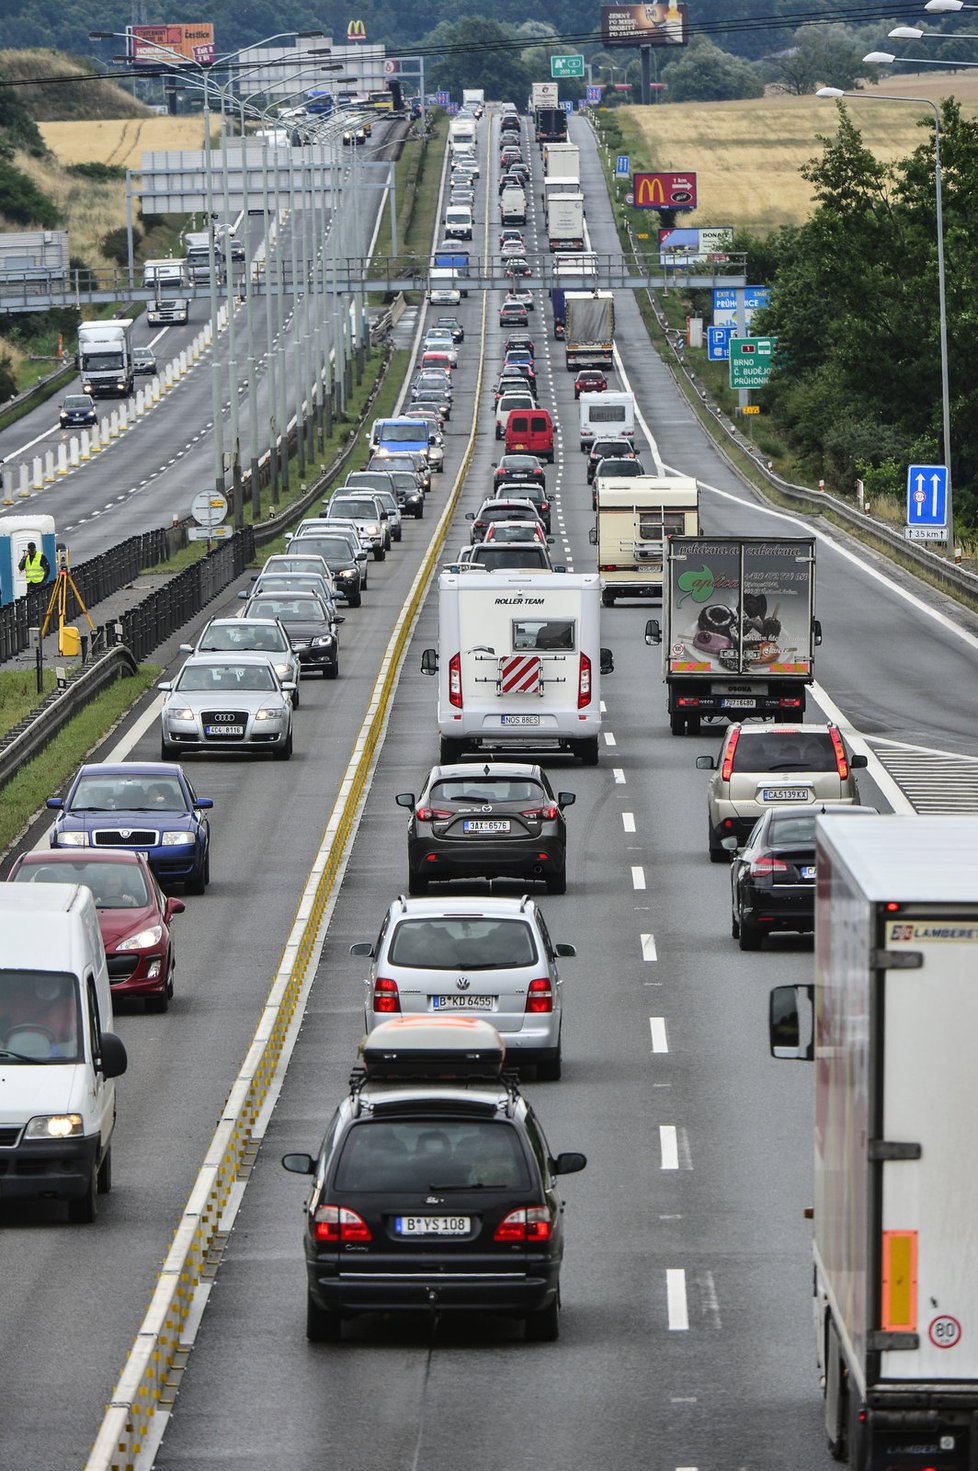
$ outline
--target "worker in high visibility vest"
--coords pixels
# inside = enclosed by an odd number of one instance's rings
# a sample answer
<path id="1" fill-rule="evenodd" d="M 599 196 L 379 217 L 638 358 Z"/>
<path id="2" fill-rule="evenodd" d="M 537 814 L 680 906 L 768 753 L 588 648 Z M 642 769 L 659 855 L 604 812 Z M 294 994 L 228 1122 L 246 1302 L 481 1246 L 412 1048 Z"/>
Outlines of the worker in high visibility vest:
<path id="1" fill-rule="evenodd" d="M 50 575 L 50 565 L 46 556 L 42 551 L 38 551 L 35 542 L 30 541 L 18 565 L 18 570 L 24 573 L 26 581 L 30 585 L 35 584 L 39 585 L 47 581 Z"/>

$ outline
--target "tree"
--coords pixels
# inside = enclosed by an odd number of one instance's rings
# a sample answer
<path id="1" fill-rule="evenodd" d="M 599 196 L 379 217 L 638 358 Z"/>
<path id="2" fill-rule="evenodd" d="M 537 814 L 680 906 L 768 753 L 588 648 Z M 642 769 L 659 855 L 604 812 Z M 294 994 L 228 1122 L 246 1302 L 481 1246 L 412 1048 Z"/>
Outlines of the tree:
<path id="1" fill-rule="evenodd" d="M 444 55 L 431 66 L 430 74 L 434 85 L 451 92 L 457 99 L 464 88 L 482 87 L 488 96 L 522 102 L 528 93 L 531 80 L 518 51 L 511 49 L 510 31 L 496 22 L 467 15 L 454 24 L 442 22 L 425 39 L 426 47 L 444 48 Z"/>
<path id="2" fill-rule="evenodd" d="M 667 86 L 664 96 L 667 102 L 727 100 L 762 96 L 764 90 L 762 82 L 751 64 L 722 50 L 704 37 L 695 37 L 688 45 L 683 56 L 669 62 L 664 74 Z"/>
<path id="3" fill-rule="evenodd" d="M 869 38 L 861 31 L 840 25 L 819 23 L 800 27 L 795 33 L 793 46 L 773 60 L 778 87 L 794 95 L 812 94 L 821 86 L 831 86 L 846 90 L 859 89 L 864 78 L 877 75 L 878 69 L 868 65 L 861 59 L 871 45 L 875 44 L 878 34 L 877 28 L 870 28 Z"/>

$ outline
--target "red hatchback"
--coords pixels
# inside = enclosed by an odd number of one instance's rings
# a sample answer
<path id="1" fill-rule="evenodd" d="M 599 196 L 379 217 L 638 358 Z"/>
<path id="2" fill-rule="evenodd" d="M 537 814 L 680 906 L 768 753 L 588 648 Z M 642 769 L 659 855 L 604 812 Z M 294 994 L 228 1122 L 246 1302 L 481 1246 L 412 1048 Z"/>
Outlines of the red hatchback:
<path id="1" fill-rule="evenodd" d="M 607 388 L 607 378 L 600 370 L 592 369 L 584 369 L 579 372 L 574 382 L 574 396 L 576 400 L 583 393 L 604 392 Z"/>
<path id="2" fill-rule="evenodd" d="M 169 928 L 173 917 L 186 909 L 183 900 L 163 895 L 143 853 L 116 849 L 97 852 L 64 849 L 21 854 L 11 869 L 7 882 L 79 884 L 89 887 L 95 898 L 113 998 L 132 997 L 144 999 L 148 1011 L 165 1012 L 172 996 L 175 959 Z"/>

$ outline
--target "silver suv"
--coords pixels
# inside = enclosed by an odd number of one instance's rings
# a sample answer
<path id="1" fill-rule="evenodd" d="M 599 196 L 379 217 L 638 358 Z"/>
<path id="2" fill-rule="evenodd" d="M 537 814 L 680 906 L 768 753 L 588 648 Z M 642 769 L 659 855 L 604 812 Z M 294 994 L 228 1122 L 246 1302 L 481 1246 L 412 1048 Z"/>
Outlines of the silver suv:
<path id="1" fill-rule="evenodd" d="M 761 722 L 732 724 L 726 729 L 719 757 L 699 756 L 696 767 L 714 771 L 708 787 L 708 842 L 711 862 L 728 862 L 730 854 L 722 845 L 724 837 L 747 838 L 758 818 L 776 804 L 811 805 L 825 803 L 856 804 L 860 800 L 854 770 L 867 767 L 867 757 L 850 753 L 838 728 L 833 724 L 774 725 Z"/>
<path id="2" fill-rule="evenodd" d="M 476 1016 L 491 1022 L 504 1040 L 511 1064 L 536 1066 L 539 1080 L 557 1081 L 561 1073 L 561 987 L 556 959 L 577 954 L 574 945 L 553 942 L 538 906 L 529 898 L 470 897 L 396 900 L 389 908 L 376 941 L 353 944 L 351 954 L 372 958 L 371 974 L 365 978 L 364 1014 L 366 1030 L 395 1015 Z"/>

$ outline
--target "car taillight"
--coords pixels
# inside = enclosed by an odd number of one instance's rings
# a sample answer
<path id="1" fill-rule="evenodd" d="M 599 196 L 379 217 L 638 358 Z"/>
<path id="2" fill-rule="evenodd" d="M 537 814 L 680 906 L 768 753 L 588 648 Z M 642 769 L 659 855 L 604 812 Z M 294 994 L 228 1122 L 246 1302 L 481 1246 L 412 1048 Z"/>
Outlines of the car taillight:
<path id="1" fill-rule="evenodd" d="M 454 707 L 461 709 L 463 704 L 462 692 L 460 654 L 456 652 L 449 661 L 448 687 L 448 695 L 449 703 Z"/>
<path id="2" fill-rule="evenodd" d="M 373 995 L 373 1010 L 377 1013 L 391 1014 L 400 1012 L 400 1006 L 397 982 L 391 978 L 377 977 L 374 982 Z"/>
<path id="3" fill-rule="evenodd" d="M 552 982 L 548 976 L 531 980 L 528 987 L 525 1009 L 526 1014 L 547 1014 L 552 1012 L 554 995 Z"/>
<path id="4" fill-rule="evenodd" d="M 495 1242 L 546 1242 L 552 1238 L 552 1220 L 548 1207 L 530 1207 L 516 1210 L 507 1214 L 496 1229 L 494 1236 Z"/>
<path id="5" fill-rule="evenodd" d="M 547 820 L 553 821 L 557 819 L 559 810 L 556 806 L 546 806 L 537 808 L 523 810 L 519 813 L 523 817 L 540 821 Z"/>
<path id="6" fill-rule="evenodd" d="M 315 1241 L 322 1243 L 361 1242 L 368 1242 L 372 1240 L 372 1235 L 367 1225 L 358 1213 L 348 1208 L 330 1205 L 318 1206 L 314 1214 L 312 1233 Z"/>
<path id="7" fill-rule="evenodd" d="M 730 733 L 729 741 L 722 765 L 721 772 L 721 780 L 729 781 L 732 775 L 734 760 L 734 756 L 740 733 L 739 729 L 733 728 Z"/>
<path id="8" fill-rule="evenodd" d="M 419 806 L 416 810 L 416 816 L 418 820 L 424 821 L 445 820 L 453 816 L 450 810 L 435 809 L 430 807 Z"/>
<path id="9" fill-rule="evenodd" d="M 844 745 L 842 738 L 838 730 L 833 728 L 830 732 L 837 766 L 837 771 L 841 780 L 847 780 L 849 772 L 849 767 Z"/>
<path id="10" fill-rule="evenodd" d="M 580 657 L 579 674 L 579 683 L 577 703 L 579 709 L 590 705 L 592 692 L 591 673 L 591 662 L 589 657 L 582 653 Z"/>
<path id="11" fill-rule="evenodd" d="M 756 859 L 751 863 L 750 870 L 752 877 L 769 877 L 776 873 L 786 873 L 788 869 L 788 864 L 781 860 L 767 856 Z"/>

